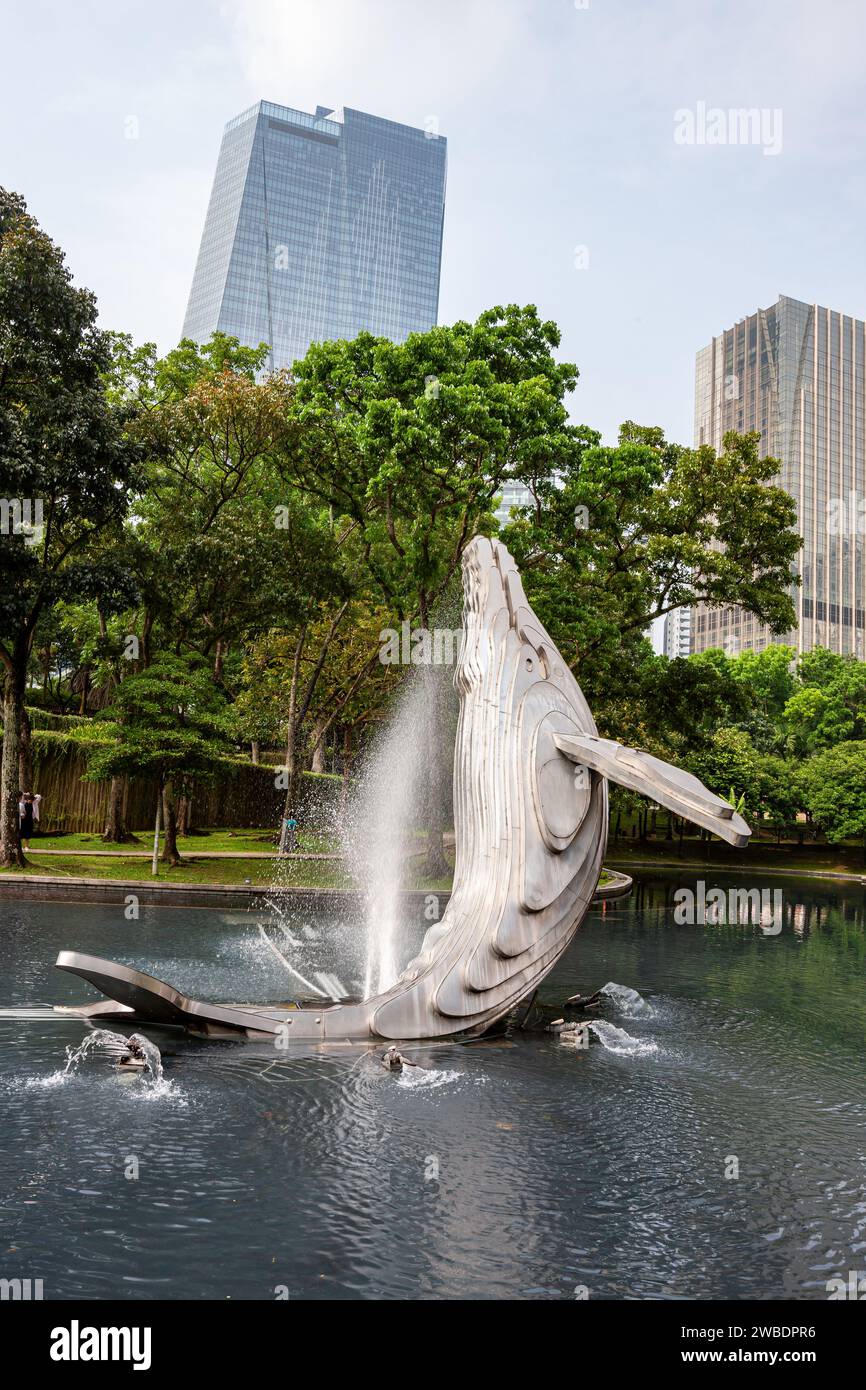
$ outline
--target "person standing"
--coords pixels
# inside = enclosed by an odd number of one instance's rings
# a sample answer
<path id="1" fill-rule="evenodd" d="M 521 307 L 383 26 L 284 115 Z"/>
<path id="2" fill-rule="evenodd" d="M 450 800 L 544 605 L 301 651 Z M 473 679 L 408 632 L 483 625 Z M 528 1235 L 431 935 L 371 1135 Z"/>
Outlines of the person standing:
<path id="1" fill-rule="evenodd" d="M 28 851 L 30 839 L 34 836 L 34 826 L 39 823 L 41 794 L 35 795 L 31 792 L 25 791 L 19 804 L 20 834 L 23 849 Z"/>

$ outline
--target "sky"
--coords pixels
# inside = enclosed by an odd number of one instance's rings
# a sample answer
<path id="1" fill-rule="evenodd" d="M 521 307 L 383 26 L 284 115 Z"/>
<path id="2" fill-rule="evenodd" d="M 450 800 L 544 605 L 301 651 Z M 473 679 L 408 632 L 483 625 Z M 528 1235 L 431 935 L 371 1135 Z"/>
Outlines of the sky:
<path id="1" fill-rule="evenodd" d="M 473 317 L 494 303 L 535 303 L 562 331 L 561 355 L 581 372 L 570 413 L 612 442 L 622 419 L 663 426 L 670 439 L 692 442 L 694 353 L 715 334 L 783 293 L 866 318 L 864 275 L 866 3 L 855 0 L 584 0 L 392 0 L 79 0 L 78 4 L 0 0 L 0 183 L 21 193 L 47 232 L 63 247 L 76 280 L 96 292 L 102 324 L 169 349 L 179 338 L 224 122 L 261 98 L 301 109 L 350 106 L 446 135 L 449 163 L 439 322 Z M 728 111 L 763 111 L 763 129 L 728 130 Z"/>

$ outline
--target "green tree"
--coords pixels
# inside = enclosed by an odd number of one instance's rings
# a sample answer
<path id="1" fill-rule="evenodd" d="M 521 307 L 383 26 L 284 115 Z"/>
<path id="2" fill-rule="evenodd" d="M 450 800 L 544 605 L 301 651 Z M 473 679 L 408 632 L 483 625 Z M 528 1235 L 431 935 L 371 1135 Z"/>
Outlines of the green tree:
<path id="1" fill-rule="evenodd" d="M 783 644 L 771 644 L 759 652 L 746 649 L 731 661 L 731 671 L 742 692 L 744 711 L 734 722 L 748 731 L 756 746 L 767 754 L 784 752 L 787 747 L 783 716 L 785 705 L 796 689 L 796 666 L 794 648 Z"/>
<path id="2" fill-rule="evenodd" d="M 256 379 L 263 362 L 262 349 L 247 349 L 227 335 L 217 334 L 201 347 L 187 340 L 161 360 L 151 349 L 135 350 L 127 339 L 116 340 L 112 388 L 121 399 L 136 402 L 134 433 L 146 454 L 146 486 L 135 507 L 136 519 L 126 541 L 138 547 L 142 607 L 136 624 L 145 666 L 162 650 L 197 652 L 206 657 L 229 696 L 239 692 L 245 654 L 253 643 L 274 641 L 281 654 L 288 638 L 314 686 L 319 662 L 336 640 L 355 586 L 351 564 L 339 553 L 344 531 L 335 528 L 325 504 L 301 495 L 275 470 L 275 454 L 290 452 L 299 425 L 292 412 L 293 387 L 287 372 Z M 291 658 L 280 674 L 286 689 L 296 693 L 290 725 L 290 802 L 294 802 L 302 760 L 295 755 L 309 710 L 308 692 L 297 684 Z M 245 721 L 254 740 L 256 721 Z"/>
<path id="3" fill-rule="evenodd" d="M 91 292 L 74 286 L 60 250 L 39 227 L 18 195 L 0 189 L 0 499 L 0 655 L 4 676 L 4 730 L 0 794 L 0 865 L 23 864 L 17 831 L 20 737 L 28 666 L 40 617 L 56 600 L 110 595 L 127 584 L 128 576 L 108 558 L 97 562 L 91 553 L 123 519 L 137 454 L 124 433 L 125 410 L 106 399 L 102 375 L 110 363 L 110 338 L 96 327 L 96 304 Z M 20 525 L 22 505 L 30 507 L 31 528 Z"/>
<path id="4" fill-rule="evenodd" d="M 783 644 L 770 644 L 761 651 L 745 650 L 732 660 L 731 668 L 734 679 L 747 689 L 750 703 L 768 720 L 777 721 L 781 718 L 785 705 L 795 690 L 795 652 L 793 647 Z"/>
<path id="5" fill-rule="evenodd" d="M 354 341 L 316 344 L 294 368 L 294 415 L 300 427 L 284 457 L 286 476 L 302 493 L 326 505 L 342 535 L 350 539 L 371 600 L 385 607 L 396 629 L 405 619 L 429 630 L 436 621 L 437 606 L 448 599 L 466 543 L 476 534 L 495 530 L 492 510 L 506 480 L 518 478 L 536 485 L 574 452 L 579 434 L 569 425 L 564 398 L 576 383 L 576 368 L 553 358 L 561 337 L 555 324 L 542 320 L 534 307 L 510 305 L 485 311 L 474 323 L 462 322 L 411 335 L 400 345 L 362 333 Z M 442 748 L 432 748 L 428 871 L 436 877 L 447 869 L 442 848 L 445 776 Z M 378 658 L 375 649 L 369 654 L 371 672 Z"/>
<path id="6" fill-rule="evenodd" d="M 797 670 L 800 685 L 824 688 L 832 684 L 842 668 L 846 658 L 823 647 L 817 646 L 800 655 Z"/>
<path id="7" fill-rule="evenodd" d="M 761 822 L 766 818 L 778 830 L 792 821 L 800 807 L 800 790 L 791 764 L 778 756 L 766 753 L 756 747 L 747 731 L 739 728 L 723 727 L 718 729 L 708 743 L 690 755 L 687 761 L 688 768 L 720 796 L 735 803 L 742 797 L 747 815 Z"/>
<path id="8" fill-rule="evenodd" d="M 116 690 L 114 704 L 106 713 L 109 721 L 104 732 L 113 742 L 95 747 L 89 755 L 87 779 L 97 781 L 123 776 L 155 776 L 159 793 L 156 798 L 153 869 L 156 874 L 161 816 L 165 813 L 165 836 L 164 861 L 173 866 L 180 863 L 176 840 L 175 793 L 186 789 L 197 780 L 212 776 L 230 749 L 226 701 L 200 658 L 162 654 L 141 671 L 126 678 Z"/>
<path id="9" fill-rule="evenodd" d="M 616 446 L 604 446 L 591 430 L 574 431 L 573 446 L 558 459 L 556 478 L 537 485 L 538 504 L 524 509 L 505 530 L 505 538 L 521 567 L 528 595 L 563 653 L 595 701 L 612 698 L 634 651 L 634 640 L 658 618 L 679 607 L 704 602 L 714 607 L 737 604 L 780 633 L 794 626 L 792 565 L 799 547 L 794 502 L 771 481 L 779 472 L 778 460 L 759 457 L 759 434 L 726 434 L 720 455 L 707 445 L 693 450 L 667 442 L 661 430 L 625 423 Z"/>
<path id="10" fill-rule="evenodd" d="M 690 758 L 688 766 L 710 789 L 728 800 L 732 792 L 736 798 L 743 796 L 747 807 L 753 815 L 760 811 L 762 802 L 761 773 L 763 759 L 744 730 L 724 727 L 716 731 L 709 743 Z"/>
<path id="11" fill-rule="evenodd" d="M 685 659 L 679 658 L 671 660 L 658 654 L 647 660 L 638 672 L 638 691 L 647 725 L 661 736 L 672 753 L 679 754 L 704 746 L 720 726 L 737 723 L 747 715 L 751 702 L 746 686 L 735 676 L 735 666 L 720 649 L 710 649 Z"/>
<path id="12" fill-rule="evenodd" d="M 802 658 L 799 666 L 800 684 L 785 705 L 782 718 L 790 748 L 800 757 L 841 743 L 866 738 L 866 664 L 849 655 L 843 656 L 821 649 L 815 649 Z"/>
<path id="13" fill-rule="evenodd" d="M 826 750 L 807 760 L 801 767 L 800 774 L 807 810 L 824 831 L 831 842 L 836 843 L 848 838 L 862 837 L 866 861 L 866 741 L 846 741 Z"/>

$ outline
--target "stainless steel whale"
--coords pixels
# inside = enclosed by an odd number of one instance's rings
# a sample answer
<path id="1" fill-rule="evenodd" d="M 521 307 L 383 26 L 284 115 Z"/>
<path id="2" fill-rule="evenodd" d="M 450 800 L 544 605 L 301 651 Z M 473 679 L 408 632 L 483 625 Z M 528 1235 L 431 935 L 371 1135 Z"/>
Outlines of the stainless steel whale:
<path id="1" fill-rule="evenodd" d="M 202 1004 L 134 968 L 69 951 L 59 953 L 57 965 L 88 980 L 115 1002 L 82 1006 L 81 1014 L 180 1025 L 196 1033 L 305 1040 L 430 1039 L 483 1034 L 531 995 L 570 943 L 594 896 L 607 841 L 607 779 L 639 791 L 736 845 L 746 845 L 751 830 L 737 813 L 694 777 L 640 751 L 600 738 L 578 683 L 526 600 L 516 565 L 501 542 L 477 536 L 463 556 L 464 630 L 455 683 L 460 699 L 454 775 L 456 850 L 454 888 L 443 918 L 428 930 L 419 953 L 389 990 L 362 1002 L 308 1008 Z"/>

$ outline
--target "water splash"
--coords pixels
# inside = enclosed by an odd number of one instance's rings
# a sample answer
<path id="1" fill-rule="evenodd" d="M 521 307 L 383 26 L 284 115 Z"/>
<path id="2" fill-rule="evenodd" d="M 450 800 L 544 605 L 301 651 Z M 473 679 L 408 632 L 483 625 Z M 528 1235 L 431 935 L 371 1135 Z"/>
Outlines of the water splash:
<path id="1" fill-rule="evenodd" d="M 428 783 L 429 750 L 433 744 L 437 708 L 443 672 L 437 669 L 417 668 L 408 679 L 391 722 L 375 742 L 367 758 L 349 809 L 344 845 L 352 877 L 363 900 L 363 929 L 367 938 L 363 997 L 386 991 L 396 980 L 403 966 L 400 895 L 413 869 L 418 867 L 425 843 L 415 834 Z"/>
<path id="2" fill-rule="evenodd" d="M 142 1034 L 135 1033 L 128 1036 L 106 1029 L 93 1029 L 76 1048 L 66 1047 L 66 1063 L 63 1068 L 45 1077 L 28 1078 L 26 1085 L 32 1088 L 50 1089 L 64 1085 L 75 1076 L 82 1062 L 92 1055 L 102 1054 L 118 1062 L 134 1049 L 144 1058 L 144 1066 L 138 1071 L 141 1092 L 151 1098 L 168 1095 L 179 1097 L 180 1094 L 171 1082 L 166 1081 L 160 1051 L 153 1042 Z"/>
<path id="3" fill-rule="evenodd" d="M 616 1055 L 633 1057 L 653 1054 L 658 1052 L 658 1044 L 633 1037 L 625 1031 L 606 1021 L 600 1020 L 590 1020 L 587 1025 L 606 1049 Z"/>
<path id="4" fill-rule="evenodd" d="M 327 993 L 311 982 L 297 970 L 288 958 L 286 951 L 293 945 L 297 943 L 280 923 L 284 940 L 283 945 L 284 949 L 278 946 L 262 924 L 258 924 L 258 932 L 260 940 L 264 943 L 275 959 L 279 961 L 296 982 L 300 982 L 309 994 L 323 998 L 327 998 Z"/>
<path id="5" fill-rule="evenodd" d="M 654 1016 L 654 1011 L 647 1001 L 633 988 L 612 982 L 608 982 L 599 992 L 613 1003 L 614 1007 L 627 1018 L 650 1018 Z"/>
<path id="6" fill-rule="evenodd" d="M 417 1090 L 424 1089 L 433 1089 L 450 1084 L 462 1078 L 466 1074 L 457 1070 L 434 1071 L 417 1067 L 404 1067 L 396 1079 L 396 1085 L 403 1089 Z"/>
<path id="7" fill-rule="evenodd" d="M 93 1029 L 77 1047 L 66 1046 L 66 1065 L 61 1069 L 45 1077 L 29 1079 L 28 1086 L 50 1088 L 63 1085 L 76 1073 L 79 1066 L 90 1054 L 100 1051 L 115 1055 L 118 1058 L 128 1050 L 128 1039 L 123 1035 L 104 1029 Z"/>
<path id="8" fill-rule="evenodd" d="M 161 1054 L 155 1044 L 142 1034 L 134 1032 L 127 1041 L 127 1051 L 131 1049 L 132 1045 L 137 1045 L 138 1050 L 144 1055 L 146 1078 L 150 1079 L 155 1089 L 164 1081 L 164 1073 Z"/>

